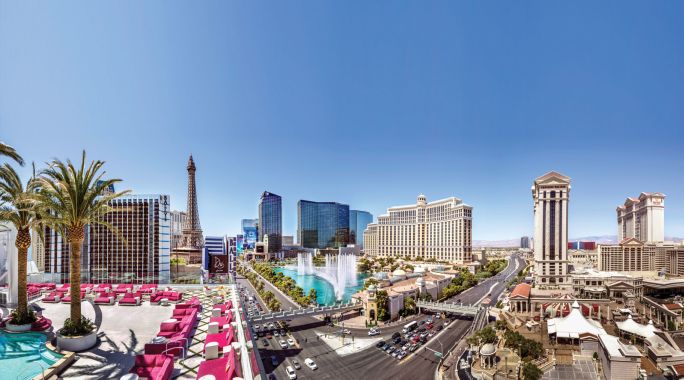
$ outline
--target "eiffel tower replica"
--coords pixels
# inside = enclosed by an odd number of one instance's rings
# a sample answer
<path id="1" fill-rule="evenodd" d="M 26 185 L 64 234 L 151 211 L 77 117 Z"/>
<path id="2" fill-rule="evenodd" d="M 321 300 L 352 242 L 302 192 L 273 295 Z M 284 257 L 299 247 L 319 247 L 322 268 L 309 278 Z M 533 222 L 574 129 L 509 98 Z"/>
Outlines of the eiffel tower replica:
<path id="1" fill-rule="evenodd" d="M 181 257 L 185 258 L 187 264 L 201 264 L 202 260 L 202 250 L 204 245 L 204 241 L 200 224 L 198 210 L 196 190 L 195 177 L 196 167 L 192 155 L 190 155 L 187 167 L 188 177 L 188 184 L 187 205 L 186 218 L 182 230 L 182 235 L 179 247 L 174 250 L 172 254 L 176 258 Z"/>

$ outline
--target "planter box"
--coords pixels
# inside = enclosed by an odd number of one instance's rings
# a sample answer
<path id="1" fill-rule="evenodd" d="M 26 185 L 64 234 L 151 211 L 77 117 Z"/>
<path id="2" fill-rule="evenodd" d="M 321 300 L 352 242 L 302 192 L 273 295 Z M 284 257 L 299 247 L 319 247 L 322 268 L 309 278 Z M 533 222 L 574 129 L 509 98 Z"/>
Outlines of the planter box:
<path id="1" fill-rule="evenodd" d="M 23 332 L 30 331 L 33 323 L 18 325 L 10 324 L 12 323 L 8 322 L 5 325 L 6 330 L 10 331 L 11 332 Z"/>
<path id="2" fill-rule="evenodd" d="M 58 331 L 56 334 L 56 345 L 59 349 L 67 351 L 78 352 L 87 350 L 93 347 L 97 344 L 97 335 L 96 330 L 86 335 L 74 337 L 66 336 L 61 335 Z"/>

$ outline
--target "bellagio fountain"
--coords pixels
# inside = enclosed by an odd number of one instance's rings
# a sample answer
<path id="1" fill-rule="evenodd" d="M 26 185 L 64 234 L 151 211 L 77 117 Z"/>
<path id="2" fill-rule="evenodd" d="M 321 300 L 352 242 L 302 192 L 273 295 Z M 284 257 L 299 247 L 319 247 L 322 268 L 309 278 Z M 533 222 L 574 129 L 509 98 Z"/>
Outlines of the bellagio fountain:
<path id="1" fill-rule="evenodd" d="M 303 253 L 299 253 L 297 257 L 297 271 L 299 275 L 313 275 L 321 278 L 330 283 L 333 287 L 337 301 L 342 300 L 344 293 L 346 287 L 356 285 L 357 277 L 357 256 L 350 253 L 341 253 L 337 255 L 326 254 L 325 259 L 325 266 L 321 267 L 314 266 L 313 261 L 313 252 L 307 252 Z"/>

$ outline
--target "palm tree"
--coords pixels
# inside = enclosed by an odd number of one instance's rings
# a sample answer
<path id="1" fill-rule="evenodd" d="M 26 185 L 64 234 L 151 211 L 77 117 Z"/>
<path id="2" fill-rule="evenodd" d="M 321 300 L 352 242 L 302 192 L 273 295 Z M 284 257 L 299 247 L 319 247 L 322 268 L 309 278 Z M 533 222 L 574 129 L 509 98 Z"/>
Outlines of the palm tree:
<path id="1" fill-rule="evenodd" d="M 17 162 L 19 164 L 23 166 L 24 162 L 22 157 L 18 154 L 14 148 L 0 141 L 0 156 L 5 156 L 10 158 Z"/>
<path id="2" fill-rule="evenodd" d="M 118 235 L 118 231 L 110 224 L 104 220 L 104 216 L 113 210 L 109 205 L 112 200 L 129 192 L 110 192 L 109 188 L 122 180 L 118 179 L 102 179 L 106 172 L 102 170 L 105 162 L 98 160 L 90 162 L 86 169 L 86 152 L 83 151 L 81 165 L 77 167 L 68 159 L 66 163 L 56 159 L 50 163 L 48 168 L 44 170 L 38 180 L 40 189 L 37 196 L 41 209 L 42 223 L 60 232 L 68 240 L 70 251 L 70 291 L 71 295 L 70 320 L 65 321 L 65 326 L 74 326 L 73 334 L 78 335 L 90 331 L 90 326 L 84 325 L 86 321 L 82 320 L 80 292 L 81 270 L 80 266 L 82 246 L 85 238 L 85 229 L 88 225 L 95 224 L 101 225 Z"/>
<path id="3" fill-rule="evenodd" d="M 30 178 L 25 188 L 17 173 L 9 164 L 6 163 L 0 167 L 0 210 L 0 221 L 12 223 L 17 231 L 15 245 L 18 250 L 18 304 L 13 321 L 17 324 L 31 323 L 36 319 L 29 313 L 28 308 L 27 285 L 27 255 L 31 242 L 30 230 L 38 225 L 38 220 L 32 198 L 36 183 L 35 178 Z"/>

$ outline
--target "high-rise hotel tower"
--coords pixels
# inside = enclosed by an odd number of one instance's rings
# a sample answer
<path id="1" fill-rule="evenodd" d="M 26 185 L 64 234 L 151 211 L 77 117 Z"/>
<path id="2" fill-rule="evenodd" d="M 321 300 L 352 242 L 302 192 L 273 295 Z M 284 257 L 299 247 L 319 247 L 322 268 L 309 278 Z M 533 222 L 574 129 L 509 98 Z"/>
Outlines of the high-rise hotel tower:
<path id="1" fill-rule="evenodd" d="M 567 252 L 568 230 L 568 206 L 570 190 L 570 178 L 561 174 L 552 171 L 536 179 L 531 189 L 534 202 L 534 221 L 535 227 L 534 242 L 535 278 L 538 285 L 557 285 L 563 287 L 571 285 L 568 273 L 568 257 Z"/>

